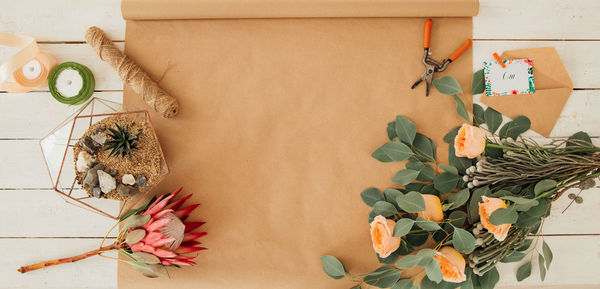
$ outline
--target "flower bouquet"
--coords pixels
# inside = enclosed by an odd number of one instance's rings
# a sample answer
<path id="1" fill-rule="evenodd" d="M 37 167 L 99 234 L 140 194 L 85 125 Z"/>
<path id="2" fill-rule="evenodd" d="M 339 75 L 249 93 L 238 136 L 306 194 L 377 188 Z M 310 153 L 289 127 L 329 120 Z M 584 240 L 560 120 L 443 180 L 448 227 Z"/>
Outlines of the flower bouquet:
<path id="1" fill-rule="evenodd" d="M 191 265 L 197 264 L 191 260 L 196 257 L 195 252 L 206 249 L 197 240 L 208 233 L 204 232 L 193 232 L 205 222 L 186 222 L 188 215 L 200 205 L 194 204 L 183 207 L 184 202 L 192 196 L 191 194 L 177 200 L 173 199 L 182 191 L 180 189 L 170 194 L 166 194 L 153 198 L 143 206 L 128 211 L 113 228 L 122 223 L 118 236 L 113 244 L 103 247 L 104 239 L 99 248 L 77 256 L 47 261 L 40 263 L 19 268 L 19 272 L 23 273 L 55 265 L 78 261 L 95 255 L 110 258 L 101 254 L 111 251 L 117 251 L 129 257 L 124 261 L 148 277 L 168 276 L 167 268 Z"/>
<path id="2" fill-rule="evenodd" d="M 399 186 L 382 190 L 370 187 L 361 193 L 362 200 L 372 209 L 368 216 L 373 247 L 382 266 L 367 274 L 350 275 L 339 260 L 332 256 L 321 256 L 325 273 L 335 279 L 346 277 L 355 282 L 357 288 L 366 285 L 382 288 L 404 289 L 413 288 L 494 288 L 500 277 L 496 267 L 499 262 L 522 262 L 516 273 L 517 280 L 521 281 L 531 275 L 533 259 L 539 262 L 540 278 L 544 280 L 553 258 L 553 253 L 540 234 L 553 202 L 569 189 L 577 187 L 582 190 L 596 186 L 594 179 L 600 175 L 600 148 L 594 146 L 586 133 L 580 131 L 567 139 L 554 140 L 543 146 L 522 134 L 531 128 L 528 117 L 520 116 L 504 124 L 502 115 L 493 109 L 474 105 L 471 119 L 462 101 L 455 96 L 458 114 L 468 122 L 448 132 L 443 140 L 449 144 L 448 165 L 436 162 L 436 145 L 431 139 L 417 132 L 416 124 L 401 115 L 395 121 L 388 123 L 387 132 L 390 141 L 373 152 L 372 157 L 382 162 L 395 162 L 406 161 L 406 168 L 397 172 L 391 180 Z M 438 91 L 453 95 L 462 92 L 456 81 L 447 77 L 444 81 L 436 78 Z M 582 202 L 581 196 L 570 194 L 572 202 Z"/>

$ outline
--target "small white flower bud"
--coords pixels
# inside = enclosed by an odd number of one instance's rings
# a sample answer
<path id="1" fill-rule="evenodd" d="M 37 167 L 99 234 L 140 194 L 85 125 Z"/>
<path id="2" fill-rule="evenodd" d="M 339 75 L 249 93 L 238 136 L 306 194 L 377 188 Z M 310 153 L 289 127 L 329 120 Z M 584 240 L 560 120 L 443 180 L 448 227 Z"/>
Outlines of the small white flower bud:
<path id="1" fill-rule="evenodd" d="M 475 228 L 474 230 L 473 228 L 473 234 L 478 235 L 480 232 L 480 230 Z"/>
<path id="2" fill-rule="evenodd" d="M 470 189 L 474 188 L 474 187 L 473 183 L 469 182 L 467 185 L 468 188 Z"/>
<path id="3" fill-rule="evenodd" d="M 475 245 L 479 246 L 483 244 L 483 239 L 481 238 L 477 238 L 475 241 Z"/>
<path id="4" fill-rule="evenodd" d="M 472 173 L 474 173 L 476 169 L 476 167 L 474 166 L 472 166 L 467 169 Z"/>
<path id="5" fill-rule="evenodd" d="M 464 177 L 463 175 L 463 180 L 464 182 L 468 182 L 469 180 L 469 178 L 466 174 Z"/>
<path id="6" fill-rule="evenodd" d="M 475 186 L 479 186 L 480 183 L 479 180 L 475 179 L 476 180 L 473 180 L 472 184 Z"/>

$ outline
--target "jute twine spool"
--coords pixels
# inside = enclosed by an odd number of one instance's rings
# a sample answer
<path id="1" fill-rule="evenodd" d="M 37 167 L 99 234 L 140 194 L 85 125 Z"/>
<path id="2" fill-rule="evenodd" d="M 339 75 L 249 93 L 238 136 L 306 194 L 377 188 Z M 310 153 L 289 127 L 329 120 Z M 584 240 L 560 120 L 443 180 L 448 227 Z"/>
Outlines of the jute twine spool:
<path id="1" fill-rule="evenodd" d="M 102 60 L 110 64 L 118 73 L 122 80 L 128 84 L 134 91 L 142 96 L 144 101 L 156 111 L 166 118 L 174 117 L 178 112 L 179 106 L 177 100 L 168 94 L 158 86 L 142 68 L 130 58 L 122 53 L 112 42 L 104 32 L 104 31 L 97 27 L 93 26 L 88 28 L 85 34 L 86 41 L 96 52 Z"/>

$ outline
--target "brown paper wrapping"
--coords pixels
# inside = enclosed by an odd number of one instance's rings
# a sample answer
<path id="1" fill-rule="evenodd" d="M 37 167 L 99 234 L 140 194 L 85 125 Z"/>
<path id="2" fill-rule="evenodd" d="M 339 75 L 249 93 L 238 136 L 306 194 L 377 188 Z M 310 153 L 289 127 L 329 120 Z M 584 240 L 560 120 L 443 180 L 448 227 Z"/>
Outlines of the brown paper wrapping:
<path id="1" fill-rule="evenodd" d="M 386 124 L 401 113 L 417 123 L 418 131 L 436 140 L 440 159 L 446 159 L 448 147 L 440 140 L 447 131 L 460 124 L 453 99 L 434 90 L 426 98 L 424 85 L 412 91 L 409 87 L 425 69 L 421 62 L 424 18 L 322 18 L 282 19 L 213 19 L 193 20 L 127 21 L 126 52 L 154 77 L 162 76 L 160 85 L 180 101 L 180 113 L 175 119 L 163 119 L 151 112 L 172 173 L 155 192 L 169 192 L 183 185 L 185 191 L 194 193 L 193 201 L 203 204 L 189 219 L 207 221 L 204 243 L 209 249 L 198 254 L 198 266 L 169 270 L 171 278 L 147 279 L 125 264 L 119 263 L 119 288 L 350 288 L 348 280 L 332 280 L 323 273 L 319 258 L 323 254 L 337 255 L 352 273 L 361 273 L 376 269 L 378 262 L 371 246 L 367 216 L 369 208 L 362 203 L 359 193 L 368 186 L 392 187 L 391 176 L 404 165 L 378 162 L 370 157 L 371 152 L 387 141 Z M 301 15 L 332 16 L 334 12 L 357 13 L 361 8 L 370 7 L 369 13 L 386 12 L 377 5 L 400 11 L 411 3 L 419 6 L 417 16 L 427 15 L 428 11 L 443 12 L 437 1 L 375 1 L 355 1 L 350 2 L 298 0 L 275 3 L 265 16 L 273 16 L 276 11 L 294 11 L 289 7 L 303 7 Z M 472 34 L 472 16 L 477 1 L 455 1 L 471 4 L 460 18 L 434 18 L 432 41 L 433 57 L 446 58 Z M 266 1 L 215 1 L 188 3 L 211 18 L 236 6 L 235 13 L 222 16 L 257 15 Z M 182 7 L 165 5 L 166 1 L 123 1 L 125 17 L 186 12 Z M 469 89 L 472 73 L 472 54 L 469 50 L 442 74 L 456 77 L 464 89 Z M 124 97 L 125 104 L 142 106 L 142 99 L 126 86 Z M 472 98 L 463 96 L 463 101 L 471 108 Z M 321 2 L 335 8 L 320 10 Z M 168 11 L 149 11 L 154 6 Z M 445 0 L 444 7 L 453 7 Z"/>
<path id="2" fill-rule="evenodd" d="M 500 58 L 505 59 L 521 59 L 528 58 L 533 60 L 534 79 L 536 91 L 532 94 L 511 95 L 501 96 L 482 96 L 481 101 L 485 104 L 492 107 L 507 116 L 513 119 L 518 116 L 523 115 L 527 116 L 531 121 L 531 129 L 546 137 L 549 137 L 557 120 L 573 89 L 573 85 L 569 76 L 555 48 L 553 47 L 544 47 L 540 48 L 534 48 L 505 51 Z"/>

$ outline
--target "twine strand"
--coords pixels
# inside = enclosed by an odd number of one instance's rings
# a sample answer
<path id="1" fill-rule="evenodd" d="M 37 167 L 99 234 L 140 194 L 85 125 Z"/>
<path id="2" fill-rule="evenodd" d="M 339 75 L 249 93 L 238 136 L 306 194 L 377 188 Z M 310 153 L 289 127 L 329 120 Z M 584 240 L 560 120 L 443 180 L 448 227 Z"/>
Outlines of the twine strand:
<path id="1" fill-rule="evenodd" d="M 95 51 L 98 56 L 116 70 L 121 79 L 131 87 L 136 93 L 141 95 L 144 101 L 156 111 L 166 118 L 174 117 L 178 112 L 179 106 L 177 100 L 164 91 L 141 67 L 129 57 L 121 52 L 101 29 L 95 26 L 88 28 L 85 34 L 86 41 Z"/>

